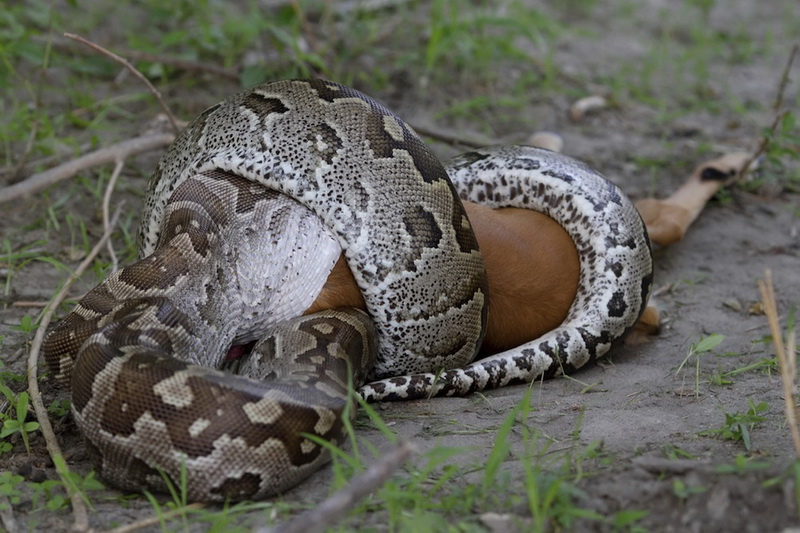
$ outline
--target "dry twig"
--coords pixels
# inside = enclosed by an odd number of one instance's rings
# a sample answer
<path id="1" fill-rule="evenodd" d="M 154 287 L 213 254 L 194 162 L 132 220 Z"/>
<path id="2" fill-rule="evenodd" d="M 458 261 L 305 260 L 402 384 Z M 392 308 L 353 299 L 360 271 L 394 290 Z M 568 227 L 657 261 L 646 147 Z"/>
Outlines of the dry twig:
<path id="1" fill-rule="evenodd" d="M 48 306 L 48 302 L 44 301 L 34 301 L 18 300 L 11 303 L 12 307 L 25 308 L 44 308 Z"/>
<path id="2" fill-rule="evenodd" d="M 108 232 L 110 229 L 109 210 L 110 198 L 118 178 L 124 165 L 124 160 L 120 160 L 116 161 L 115 166 L 104 193 L 102 205 L 102 216 L 104 232 Z M 107 242 L 107 248 L 111 261 L 111 271 L 114 272 L 118 269 L 118 261 L 110 238 Z M 118 208 L 122 205 L 121 203 Z"/>
<path id="3" fill-rule="evenodd" d="M 100 149 L 48 170 L 32 176 L 24 181 L 0 190 L 0 204 L 34 193 L 62 180 L 70 178 L 79 172 L 96 166 L 125 159 L 130 156 L 166 146 L 174 140 L 175 135 L 163 133 L 132 138 Z"/>
<path id="4" fill-rule="evenodd" d="M 46 330 L 60 304 L 64 299 L 69 288 L 91 264 L 94 259 L 109 239 L 118 219 L 120 212 L 118 208 L 112 218 L 109 226 L 102 236 L 79 266 L 67 280 L 45 310 L 38 328 L 32 342 L 27 364 L 28 382 L 28 389 L 34 410 L 49 453 L 55 464 L 62 463 L 55 458 L 64 458 L 52 427 L 38 387 L 38 366 L 39 354 Z M 73 491 L 70 495 L 74 518 L 73 531 L 88 531 L 88 517 L 87 510 L 80 493 Z M 66 488 L 70 486 L 66 476 L 66 472 L 58 472 Z"/>
<path id="5" fill-rule="evenodd" d="M 455 146 L 464 146 L 470 148 L 478 148 L 494 144 L 491 140 L 487 139 L 469 138 L 464 137 L 445 131 L 417 124 L 410 126 L 421 136 L 426 137 Z"/>
<path id="6" fill-rule="evenodd" d="M 139 51 L 131 50 L 125 52 L 125 55 L 135 60 L 156 63 L 160 63 L 177 69 L 187 71 L 193 71 L 210 74 L 214 76 L 238 82 L 240 78 L 240 73 L 238 69 L 234 68 L 228 68 L 205 62 L 191 60 L 175 57 L 157 55 Z"/>
<path id="7" fill-rule="evenodd" d="M 285 523 L 275 527 L 257 530 L 257 533 L 306 533 L 323 532 L 343 516 L 371 492 L 383 485 L 393 472 L 403 464 L 415 450 L 414 445 L 407 440 L 382 457 L 362 474 L 352 479 L 348 485 L 335 493 L 315 508 L 305 512 Z"/>
<path id="8" fill-rule="evenodd" d="M 40 115 L 34 114 L 32 126 L 22 154 L 19 160 L 12 169 L 8 177 L 8 183 L 14 184 L 17 181 L 33 151 L 40 126 Z M 38 110 L 41 106 L 41 98 L 44 78 L 51 53 L 52 45 L 52 18 L 49 23 L 47 32 L 48 38 L 45 44 L 45 50 L 43 63 L 38 70 L 35 95 L 32 104 L 33 108 Z"/>
<path id="9" fill-rule="evenodd" d="M 795 396 L 795 387 L 797 376 L 796 366 L 795 337 L 794 329 L 788 331 L 785 345 L 778 317 L 771 271 L 765 270 L 765 280 L 758 280 L 758 286 L 760 291 L 765 313 L 768 319 L 774 347 L 780 366 L 787 422 L 789 426 L 797 458 L 800 459 L 800 421 L 796 407 Z"/>
<path id="10" fill-rule="evenodd" d="M 72 529 L 76 531 L 87 531 L 89 527 L 87 509 L 79 491 L 71 490 L 67 477 L 68 471 L 59 444 L 49 420 L 39 389 L 37 376 L 39 355 L 47 328 L 70 287 L 90 265 L 99 252 L 108 242 L 119 217 L 121 206 L 118 206 L 113 216 L 109 219 L 108 213 L 111 194 L 124 165 L 124 160 L 131 155 L 168 145 L 174 140 L 175 135 L 158 133 L 127 140 L 91 153 L 34 176 L 19 184 L 0 190 L 0 204 L 30 193 L 72 176 L 84 169 L 114 161 L 115 167 L 104 194 L 103 205 L 104 234 L 47 306 L 32 342 L 27 364 L 29 393 L 48 451 L 55 464 L 64 466 L 58 473 L 69 492 L 74 518 Z M 123 58 L 77 35 L 64 34 L 69 38 L 79 41 L 121 63 L 143 81 L 154 95 L 166 113 L 176 134 L 180 131 L 178 124 L 158 92 L 147 79 Z M 117 259 L 109 243 L 109 251 L 115 264 Z"/>
<path id="11" fill-rule="evenodd" d="M 24 176 L 31 173 L 36 168 L 48 167 L 57 162 L 74 157 L 74 151 L 72 151 L 58 153 L 35 160 L 27 162 L 21 166 L 7 167 L 0 169 L 0 179 L 10 184 L 21 181 L 14 176 Z M 89 143 L 86 143 L 78 148 L 79 152 L 87 151 L 93 146 Z"/>
<path id="12" fill-rule="evenodd" d="M 204 504 L 200 503 L 193 503 L 180 508 L 176 509 L 154 516 L 149 517 L 126 525 L 117 527 L 106 532 L 107 533 L 130 533 L 141 529 L 160 524 L 163 521 L 171 520 L 172 518 L 181 516 L 189 510 L 200 509 L 204 507 Z"/>
<path id="13" fill-rule="evenodd" d="M 298 0 L 290 0 L 289 4 L 290 4 L 298 19 L 302 35 L 308 46 L 313 53 L 318 54 L 319 49 L 315 33 L 310 25 L 303 9 Z"/>
<path id="14" fill-rule="evenodd" d="M 742 179 L 746 177 L 753 164 L 766 152 L 769 146 L 770 136 L 776 132 L 788 111 L 782 110 L 785 90 L 789 80 L 789 74 L 794 61 L 800 50 L 800 45 L 795 44 L 792 49 L 782 74 L 777 94 L 773 106 L 774 118 L 769 130 L 769 134 L 763 135 L 758 147 L 751 157 L 744 163 L 737 179 Z"/>
<path id="15" fill-rule="evenodd" d="M 32 152 L 38 132 L 40 123 L 38 115 L 35 115 L 33 121 L 22 155 L 17 163 L 9 170 L 7 179 L 10 184 L 18 182 L 22 173 L 22 169 L 25 167 Z"/>
<path id="16" fill-rule="evenodd" d="M 129 62 L 124 58 L 110 51 L 103 47 L 76 34 L 69 33 L 65 33 L 64 36 L 77 41 L 107 56 L 120 63 L 146 85 L 151 92 L 155 97 L 169 119 L 175 134 L 179 133 L 180 129 L 177 121 L 162 98 L 161 94 L 144 75 L 140 72 Z"/>
<path id="17" fill-rule="evenodd" d="M 9 500 L 6 496 L 0 496 L 0 523 L 7 533 L 16 533 L 18 530 L 18 525 L 13 513 L 13 508 Z"/>
<path id="18" fill-rule="evenodd" d="M 214 64 L 178 57 L 161 55 L 135 50 L 124 50 L 119 54 L 132 60 L 163 64 L 179 70 L 206 73 L 218 77 L 227 79 L 238 82 L 240 74 L 239 69 L 235 67 L 231 68 L 222 67 Z M 61 50 L 66 50 L 75 51 L 74 43 L 69 40 L 53 37 L 52 40 L 52 46 Z M 37 43 L 45 41 L 41 38 L 36 36 L 30 36 L 30 40 Z M 81 50 L 77 50 L 78 53 L 95 53 Z"/>
<path id="19" fill-rule="evenodd" d="M 66 37 L 80 42 L 120 63 L 146 85 L 164 111 L 175 133 L 174 135 L 164 133 L 146 135 L 131 139 L 106 147 L 33 176 L 20 183 L 0 190 L 0 204 L 37 191 L 64 179 L 71 177 L 82 170 L 113 161 L 117 164 L 121 161 L 132 155 L 169 145 L 180 131 L 180 127 L 178 122 L 167 106 L 158 90 L 151 84 L 148 79 L 124 58 L 76 34 L 64 33 Z M 103 220 L 107 221 L 107 211 Z"/>

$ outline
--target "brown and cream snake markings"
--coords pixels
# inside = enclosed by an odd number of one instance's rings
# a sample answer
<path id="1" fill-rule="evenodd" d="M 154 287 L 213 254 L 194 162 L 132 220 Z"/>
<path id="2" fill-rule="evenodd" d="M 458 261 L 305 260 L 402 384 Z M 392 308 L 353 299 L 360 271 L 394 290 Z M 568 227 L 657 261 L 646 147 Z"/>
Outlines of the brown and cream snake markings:
<path id="1" fill-rule="evenodd" d="M 71 386 L 74 416 L 101 475 L 115 486 L 134 490 L 166 488 L 161 473 L 176 483 L 184 470 L 190 500 L 261 498 L 295 485 L 326 460 L 321 448 L 302 434 L 314 434 L 338 444 L 341 438 L 341 414 L 348 401 L 348 382 L 370 401 L 464 394 L 567 372 L 605 354 L 641 315 L 652 287 L 652 257 L 646 229 L 635 207 L 617 187 L 574 159 L 523 145 L 468 151 L 444 167 L 405 122 L 367 96 L 332 82 L 312 80 L 269 83 L 244 91 L 212 107 L 190 124 L 162 158 L 151 180 L 140 229 L 141 260 L 117 272 L 89 293 L 48 337 L 44 354 L 57 377 Z M 559 317 L 540 331 L 519 332 L 502 324 L 515 321 L 515 308 L 501 303 L 517 289 L 503 290 L 501 280 L 522 286 L 541 275 L 525 258 L 534 241 L 518 240 L 520 261 L 506 259 L 490 242 L 495 222 L 524 228 L 527 208 L 555 221 L 546 234 L 562 234 L 568 248 L 552 271 L 568 270 L 573 255 L 577 279 L 560 308 L 546 300 L 523 303 L 535 318 L 537 306 Z M 329 276 L 334 269 L 353 277 L 365 309 L 323 310 L 338 305 L 335 296 L 322 305 L 316 299 L 332 289 Z M 485 237 L 489 278 L 464 203 Z M 256 341 L 252 352 L 233 361 L 229 355 Z M 490 315 L 489 346 L 481 350 Z M 221 370 L 222 366 L 238 366 L 239 376 Z M 522 344 L 509 349 L 507 336 Z"/>

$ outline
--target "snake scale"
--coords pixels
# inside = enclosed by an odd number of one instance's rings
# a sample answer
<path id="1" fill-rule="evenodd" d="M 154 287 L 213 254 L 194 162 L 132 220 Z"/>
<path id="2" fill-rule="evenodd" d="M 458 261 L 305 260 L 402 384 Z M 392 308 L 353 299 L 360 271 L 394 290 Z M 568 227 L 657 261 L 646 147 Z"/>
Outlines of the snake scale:
<path id="1" fill-rule="evenodd" d="M 617 187 L 581 163 L 558 154 L 523 146 L 473 150 L 443 166 L 413 131 L 393 113 L 356 90 L 320 79 L 267 83 L 237 94 L 205 111 L 186 128 L 161 159 L 150 182 L 140 228 L 140 261 L 116 272 L 89 293 L 46 339 L 45 356 L 56 377 L 71 386 L 74 416 L 101 476 L 119 488 L 164 490 L 185 476 L 189 500 L 255 499 L 281 492 L 301 481 L 326 460 L 324 450 L 305 433 L 339 444 L 351 386 L 369 401 L 463 394 L 566 372 L 600 356 L 635 323 L 646 304 L 652 284 L 652 257 L 646 230 L 635 208 Z M 574 240 L 581 264 L 578 294 L 563 325 L 544 336 L 509 351 L 475 361 L 486 328 L 487 284 L 482 258 L 461 201 L 536 209 L 557 220 Z M 368 313 L 347 308 L 305 315 L 342 252 L 363 294 Z M 250 355 L 232 357 L 238 346 L 255 343 Z M 237 366 L 239 375 L 221 370 Z"/>

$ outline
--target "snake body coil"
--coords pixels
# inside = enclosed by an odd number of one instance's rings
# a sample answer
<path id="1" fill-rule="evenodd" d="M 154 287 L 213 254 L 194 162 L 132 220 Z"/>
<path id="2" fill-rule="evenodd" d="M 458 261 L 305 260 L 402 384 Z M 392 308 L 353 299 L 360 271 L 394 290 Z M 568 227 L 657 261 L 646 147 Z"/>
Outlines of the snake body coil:
<path id="1" fill-rule="evenodd" d="M 141 260 L 115 273 L 87 295 L 46 340 L 44 355 L 58 377 L 72 385 L 74 415 L 100 472 L 109 481 L 123 488 L 165 490 L 164 477 L 176 482 L 184 472 L 191 500 L 260 498 L 295 485 L 326 460 L 321 447 L 301 434 L 310 433 L 338 443 L 351 380 L 368 400 L 463 394 L 570 370 L 606 353 L 612 343 L 634 324 L 646 304 L 652 283 L 652 259 L 646 231 L 634 207 L 616 186 L 571 158 L 528 147 L 504 147 L 468 152 L 443 167 L 413 131 L 390 111 L 353 89 L 321 80 L 277 82 L 258 86 L 211 107 L 187 127 L 160 161 L 151 181 L 140 230 Z M 517 348 L 473 363 L 485 331 L 487 289 L 483 261 L 460 199 L 487 204 L 535 209 L 551 216 L 565 228 L 577 247 L 581 265 L 579 291 L 564 323 L 552 333 Z M 368 313 L 345 309 L 300 317 L 313 302 L 342 251 L 363 294 Z M 253 355 L 238 364 L 245 376 L 221 372 L 229 347 L 256 341 Z"/>

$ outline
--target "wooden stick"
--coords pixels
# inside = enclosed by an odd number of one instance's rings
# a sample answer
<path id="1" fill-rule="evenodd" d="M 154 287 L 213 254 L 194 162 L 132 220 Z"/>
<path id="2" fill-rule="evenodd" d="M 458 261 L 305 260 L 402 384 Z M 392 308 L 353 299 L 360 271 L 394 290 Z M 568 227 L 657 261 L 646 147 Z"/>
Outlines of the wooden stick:
<path id="1" fill-rule="evenodd" d="M 56 162 L 65 160 L 73 157 L 74 153 L 72 150 L 68 153 L 64 153 L 62 148 L 58 153 L 40 158 L 36 160 L 25 163 L 18 171 L 17 166 L 13 167 L 7 167 L 0 169 L 0 179 L 5 180 L 8 184 L 12 184 L 21 181 L 14 176 L 23 176 L 29 174 L 36 168 L 50 166 Z M 88 151 L 92 147 L 91 143 L 86 143 L 77 149 L 80 152 Z"/>
<path id="2" fill-rule="evenodd" d="M 90 265 L 111 236 L 119 218 L 122 206 L 120 204 L 109 222 L 104 225 L 104 233 L 75 271 L 68 278 L 64 284 L 45 309 L 42 318 L 31 345 L 27 363 L 28 389 L 33 406 L 49 453 L 55 464 L 63 463 L 64 469 L 68 469 L 65 461 L 56 461 L 57 458 L 64 458 L 59 443 L 50 423 L 47 410 L 44 405 L 38 385 L 38 366 L 39 354 L 47 328 L 60 304 L 65 298 L 70 287 Z M 88 531 L 88 518 L 87 509 L 79 491 L 73 492 L 68 490 L 74 515 L 73 531 Z M 113 175 L 106 187 L 104 197 L 109 197 L 116 182 Z M 71 487 L 66 478 L 67 472 L 59 471 L 58 472 L 66 488 Z M 116 166 L 121 169 L 121 162 Z"/>
<path id="3" fill-rule="evenodd" d="M 18 530 L 18 525 L 13 512 L 13 508 L 9 499 L 5 496 L 0 496 L 0 523 L 8 533 L 16 533 Z"/>
<path id="4" fill-rule="evenodd" d="M 175 517 L 181 516 L 187 512 L 185 511 L 204 508 L 205 504 L 199 503 L 192 503 L 180 508 L 172 510 L 162 514 L 150 517 L 122 526 L 117 527 L 106 532 L 107 533 L 130 533 L 151 526 L 157 525 L 163 521 L 170 520 Z"/>
<path id="5" fill-rule="evenodd" d="M 412 129 L 416 131 L 420 136 L 427 137 L 448 144 L 456 146 L 465 146 L 471 148 L 476 148 L 490 145 L 495 143 L 488 139 L 472 138 L 463 137 L 453 133 L 436 129 L 418 124 L 411 124 Z"/>
<path id="6" fill-rule="evenodd" d="M 34 146 L 39 127 L 40 121 L 38 115 L 36 115 L 29 133 L 23 153 L 19 160 L 10 171 L 7 178 L 8 183 L 16 183 L 31 154 Z"/>
<path id="7" fill-rule="evenodd" d="M 785 90 L 790 78 L 789 75 L 794 60 L 800 51 L 800 45 L 796 44 L 791 49 L 790 55 L 784 68 L 775 101 L 773 105 L 774 118 L 769 132 L 773 133 L 777 130 L 787 112 L 782 110 L 784 96 Z M 747 174 L 753 164 L 765 153 L 769 146 L 769 135 L 763 135 L 757 149 L 742 165 L 742 171 L 740 179 Z"/>
<path id="8" fill-rule="evenodd" d="M 120 52 L 121 55 L 135 61 L 142 61 L 156 63 L 160 63 L 180 70 L 198 72 L 210 74 L 214 76 L 234 81 L 238 81 L 240 77 L 239 69 L 235 67 L 231 68 L 222 67 L 215 64 L 177 57 L 157 54 L 128 49 Z M 53 36 L 51 39 L 53 46 L 61 50 L 68 49 L 72 51 L 76 51 L 72 41 Z M 34 36 L 30 36 L 31 41 L 39 43 L 45 43 L 46 39 L 41 38 Z M 95 53 L 81 50 L 76 50 L 80 53 Z"/>
<path id="9" fill-rule="evenodd" d="M 121 64 L 146 85 L 150 91 L 155 97 L 169 119 L 174 132 L 177 135 L 180 131 L 177 121 L 162 98 L 161 94 L 144 75 L 140 72 L 129 62 L 124 58 L 89 40 L 76 34 L 70 33 L 64 33 L 65 37 L 75 40 L 111 58 Z"/>
<path id="10" fill-rule="evenodd" d="M 63 458 L 63 454 L 54 431 L 50 423 L 47 410 L 44 405 L 38 385 L 38 361 L 41 348 L 47 328 L 60 304 L 64 299 L 69 288 L 91 264 L 94 259 L 109 239 L 121 211 L 117 209 L 108 228 L 86 257 L 70 276 L 45 310 L 31 345 L 27 363 L 28 389 L 33 407 L 49 453 L 55 464 L 60 464 L 55 458 Z M 74 491 L 70 496 L 74 516 L 73 531 L 88 531 L 88 512 L 80 493 Z M 70 486 L 66 478 L 66 472 L 58 472 L 66 488 Z"/>
<path id="11" fill-rule="evenodd" d="M 34 193 L 62 180 L 67 179 L 84 170 L 100 165 L 125 159 L 130 156 L 167 146 L 174 140 L 175 136 L 171 134 L 154 134 L 129 139 L 84 155 L 48 170 L 32 176 L 24 181 L 0 190 L 0 204 Z"/>
<path id="12" fill-rule="evenodd" d="M 124 165 L 124 160 L 120 160 L 116 161 L 115 167 L 110 178 L 105 191 L 102 203 L 102 215 L 104 231 L 108 232 L 110 227 L 109 212 L 110 199 L 118 178 Z M 107 250 L 111 259 L 111 271 L 114 272 L 118 269 L 118 261 L 114 250 L 112 241 L 109 239 L 107 242 Z M 121 203 L 118 208 L 122 206 Z"/>
<path id="13" fill-rule="evenodd" d="M 371 492 L 383 485 L 393 472 L 403 464 L 415 449 L 414 445 L 407 441 L 401 444 L 374 463 L 362 474 L 352 479 L 349 484 L 332 495 L 318 506 L 295 517 L 289 521 L 276 527 L 257 530 L 257 533 L 309 533 L 324 532 L 340 519 Z"/>
<path id="14" fill-rule="evenodd" d="M 27 308 L 43 308 L 47 306 L 48 302 L 42 301 L 14 301 L 11 303 L 12 307 Z"/>

